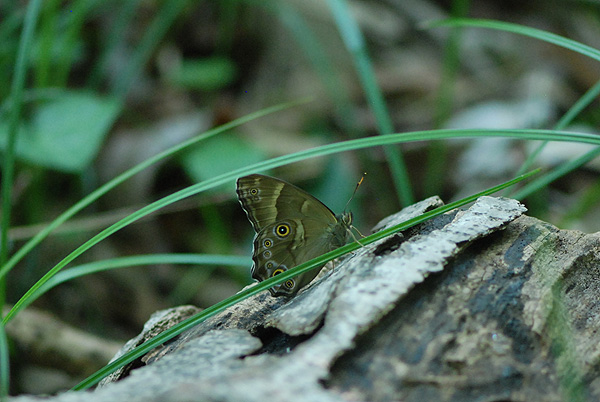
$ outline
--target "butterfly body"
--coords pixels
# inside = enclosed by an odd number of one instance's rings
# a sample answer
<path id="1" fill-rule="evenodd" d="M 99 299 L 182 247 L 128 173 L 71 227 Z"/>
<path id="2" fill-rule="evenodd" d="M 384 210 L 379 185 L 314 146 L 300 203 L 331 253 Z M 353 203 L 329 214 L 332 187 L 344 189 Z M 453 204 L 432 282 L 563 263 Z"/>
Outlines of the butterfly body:
<path id="1" fill-rule="evenodd" d="M 256 233 L 253 244 L 253 256 L 252 277 L 260 281 L 267 279 L 331 250 L 343 246 L 347 241 L 352 220 L 352 214 L 346 213 L 336 216 L 330 209 L 313 196 L 293 185 L 284 181 L 264 175 L 253 174 L 239 178 L 237 182 L 237 196 Z M 286 295 L 293 295 L 315 277 L 319 270 L 315 269 L 291 279 L 270 289 L 271 294 L 275 296 Z"/>

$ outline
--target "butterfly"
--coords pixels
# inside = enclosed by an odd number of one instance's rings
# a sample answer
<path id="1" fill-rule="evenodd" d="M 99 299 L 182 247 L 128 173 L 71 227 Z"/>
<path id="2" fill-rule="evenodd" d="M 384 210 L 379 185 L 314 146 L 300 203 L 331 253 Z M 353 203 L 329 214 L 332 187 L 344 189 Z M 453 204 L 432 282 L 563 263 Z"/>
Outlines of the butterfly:
<path id="1" fill-rule="evenodd" d="M 282 180 L 264 175 L 253 174 L 238 178 L 236 191 L 242 207 L 246 213 L 256 233 L 253 243 L 252 263 L 252 278 L 262 281 L 284 272 L 300 264 L 346 244 L 352 225 L 352 214 L 349 212 L 336 215 L 325 205 L 313 196 L 293 185 Z M 321 267 L 299 275 L 269 289 L 273 296 L 294 295 L 317 275 Z"/>

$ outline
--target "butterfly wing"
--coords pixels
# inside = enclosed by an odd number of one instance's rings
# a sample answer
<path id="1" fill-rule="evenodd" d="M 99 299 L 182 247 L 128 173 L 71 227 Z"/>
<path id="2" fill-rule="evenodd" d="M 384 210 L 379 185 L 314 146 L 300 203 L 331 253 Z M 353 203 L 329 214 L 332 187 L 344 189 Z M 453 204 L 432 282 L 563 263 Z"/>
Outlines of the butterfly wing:
<path id="1" fill-rule="evenodd" d="M 253 256 L 252 277 L 260 281 L 267 279 L 340 246 L 333 240 L 332 231 L 333 225 L 323 228 L 323 224 L 315 220 L 289 219 L 265 226 L 255 237 L 253 247 Z M 314 269 L 286 281 L 269 289 L 274 296 L 285 295 L 293 295 L 301 288 L 308 284 L 318 273 L 320 269 Z"/>
<path id="2" fill-rule="evenodd" d="M 347 228 L 351 222 L 347 219 L 338 220 L 330 209 L 313 196 L 285 181 L 261 175 L 250 175 L 238 179 L 237 192 L 240 202 L 257 234 L 254 240 L 252 277 L 260 281 L 267 279 L 340 246 L 346 243 Z M 274 296 L 295 294 L 299 289 L 307 284 L 318 274 L 319 270 L 315 269 L 287 281 L 270 289 Z"/>
<path id="3" fill-rule="evenodd" d="M 315 197 L 295 186 L 282 180 L 258 174 L 238 178 L 236 191 L 240 202 L 254 228 L 257 233 L 266 226 L 287 219 L 314 219 L 325 224 L 337 222 L 333 212 Z"/>

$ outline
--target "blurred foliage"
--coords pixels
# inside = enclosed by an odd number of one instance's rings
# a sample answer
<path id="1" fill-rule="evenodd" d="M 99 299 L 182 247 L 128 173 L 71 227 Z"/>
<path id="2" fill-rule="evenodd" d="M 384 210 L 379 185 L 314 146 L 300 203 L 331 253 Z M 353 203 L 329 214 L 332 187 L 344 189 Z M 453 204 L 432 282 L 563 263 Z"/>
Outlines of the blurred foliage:
<path id="1" fill-rule="evenodd" d="M 185 153 L 181 159 L 182 166 L 194 181 L 200 181 L 208 179 L 229 171 L 256 163 L 267 158 L 259 148 L 230 133 L 219 136 L 215 137 L 203 142 L 193 149 Z M 222 150 L 228 150 L 225 156 Z"/>
<path id="2" fill-rule="evenodd" d="M 8 303 L 14 303 L 30 286 L 62 258 L 122 215 L 205 178 L 264 159 L 344 139 L 373 136 L 383 131 L 372 111 L 373 100 L 364 93 L 352 53 L 347 50 L 326 2 L 318 0 L 261 1 L 105 0 L 44 0 L 27 64 L 26 92 L 20 124 L 12 198 L 11 253 L 49 221 L 116 175 L 165 149 L 223 123 L 268 106 L 309 96 L 313 102 L 256 120 L 143 171 L 83 211 L 62 230 L 46 240 L 7 276 Z M 422 29 L 424 22 L 449 17 L 457 3 L 445 1 L 355 0 L 349 4 L 364 38 L 364 52 L 374 72 L 394 132 L 450 127 L 548 128 L 599 79 L 600 66 L 590 59 L 536 40 L 491 30 L 463 29 L 458 37 L 448 29 Z M 98 273 L 61 284 L 34 304 L 74 325 L 109 338 L 127 339 L 136 334 L 152 312 L 178 302 L 205 307 L 233 294 L 249 282 L 249 267 L 211 266 L 179 266 L 165 262 L 148 267 L 135 267 Z M 233 185 L 173 205 L 118 232 L 82 256 L 81 263 L 141 254 L 190 253 L 250 255 L 252 230 L 235 198 Z M 426 198 L 431 190 L 450 201 L 513 177 L 530 151 L 527 144 L 513 139 L 501 142 L 453 141 L 433 150 L 421 142 L 393 148 L 403 156 L 416 199 Z M 400 206 L 385 152 L 378 148 L 293 164 L 270 172 L 314 193 L 339 213 L 345 205 L 363 171 L 369 173 L 348 209 L 354 210 L 358 227 L 364 232 Z M 567 14 L 564 2 L 508 2 L 488 0 L 472 2 L 457 14 L 475 18 L 491 18 L 543 29 L 600 49 L 600 7 L 590 2 L 569 1 Z M 572 172 L 527 200 L 531 215 L 591 232 L 600 228 L 600 208 L 593 200 L 598 190 L 598 165 L 592 161 L 586 168 Z M 4 144 L 11 103 L 10 88 L 27 2 L 0 2 L 0 148 Z M 543 151 L 535 166 L 549 168 L 578 156 L 587 150 L 561 146 Z M 573 122 L 584 131 L 596 132 L 600 121 L 597 99 Z M 28 391 L 17 370 L 13 375 L 13 393 Z"/>
<path id="3" fill-rule="evenodd" d="M 65 92 L 51 95 L 49 100 L 42 101 L 32 101 L 36 107 L 28 113 L 29 117 L 21 126 L 18 135 L 16 154 L 19 159 L 39 167 L 70 173 L 78 173 L 89 167 L 99 151 L 102 143 L 117 117 L 119 110 L 119 104 L 114 100 L 97 96 L 92 93 Z M 8 130 L 5 118 L 0 124 L 0 148 L 5 148 Z"/>

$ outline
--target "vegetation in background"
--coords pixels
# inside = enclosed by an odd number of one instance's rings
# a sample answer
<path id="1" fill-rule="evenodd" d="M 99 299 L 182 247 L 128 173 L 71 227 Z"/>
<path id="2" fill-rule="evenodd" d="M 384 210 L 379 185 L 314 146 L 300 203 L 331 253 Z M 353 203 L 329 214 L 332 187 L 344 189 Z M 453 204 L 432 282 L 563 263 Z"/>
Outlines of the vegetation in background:
<path id="1" fill-rule="evenodd" d="M 538 166 L 545 174 L 511 193 L 528 204 L 531 214 L 566 227 L 598 231 L 598 174 L 593 162 L 600 150 L 597 138 L 600 46 L 597 7 L 584 3 L 571 3 L 568 17 L 553 2 L 505 9 L 495 2 L 425 2 L 430 8 L 414 9 L 385 2 L 210 1 L 36 1 L 0 3 L 0 75 L 0 147 L 2 158 L 2 216 L 0 252 L 0 305 L 7 304 L 2 314 L 5 325 L 26 305 L 52 312 L 66 322 L 109 339 L 125 340 L 135 335 L 151 313 L 176 301 L 217 309 L 238 299 L 227 299 L 249 282 L 249 260 L 252 231 L 234 197 L 234 178 L 254 171 L 265 171 L 299 184 L 330 205 L 344 205 L 363 170 L 369 173 L 352 207 L 364 232 L 381 218 L 414 201 L 436 193 L 449 201 L 480 192 Z M 0 323 L 0 391 L 9 392 L 8 357 L 10 346 Z M 582 389 L 573 369 L 562 377 L 566 397 L 577 400 Z M 567 324 L 560 320 L 554 337 L 564 350 L 571 351 Z M 18 367 L 10 376 L 12 394 L 27 392 Z M 69 388 L 91 373 L 81 373 L 64 386 Z M 486 137 L 503 138 L 477 148 Z M 561 307 L 560 292 L 556 292 L 555 305 Z M 562 365 L 573 367 L 568 355 Z M 14 349 L 10 358 L 21 360 Z M 443 20 L 450 16 L 471 18 Z"/>

